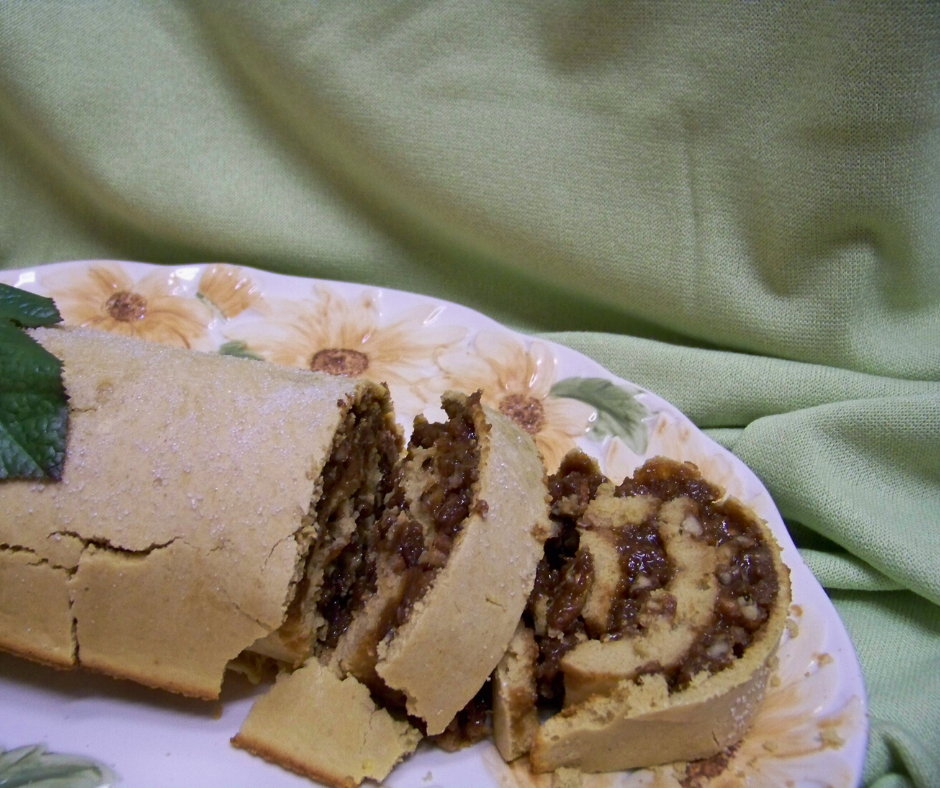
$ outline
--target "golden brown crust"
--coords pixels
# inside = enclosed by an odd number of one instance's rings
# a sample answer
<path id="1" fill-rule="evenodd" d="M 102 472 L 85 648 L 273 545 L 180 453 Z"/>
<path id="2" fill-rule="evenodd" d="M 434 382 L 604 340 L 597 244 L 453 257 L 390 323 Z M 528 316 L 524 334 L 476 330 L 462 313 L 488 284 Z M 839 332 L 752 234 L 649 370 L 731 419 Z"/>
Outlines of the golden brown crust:
<path id="1" fill-rule="evenodd" d="M 635 682 L 624 682 L 608 696 L 595 696 L 580 704 L 565 708 L 542 726 L 530 752 L 530 762 L 534 772 L 552 771 L 563 765 L 576 767 L 585 772 L 617 771 L 677 761 L 689 761 L 711 756 L 739 741 L 750 726 L 751 720 L 761 701 L 769 672 L 767 665 L 762 663 L 752 671 L 740 671 L 736 677 L 737 683 L 724 682 L 710 686 L 704 681 L 698 686 L 670 695 L 661 675 L 642 676 Z"/>
<path id="2" fill-rule="evenodd" d="M 504 760 L 509 762 L 527 753 L 538 730 L 539 721 L 536 703 L 537 699 L 536 684 L 532 669 L 538 656 L 538 650 L 532 630 L 520 622 L 506 651 L 493 675 L 493 733 L 496 746 Z"/>
<path id="3" fill-rule="evenodd" d="M 213 592 L 215 579 L 202 554 L 181 541 L 141 556 L 128 556 L 92 546 L 84 553 L 69 586 L 72 595 L 80 664 L 88 669 L 197 698 L 209 699 L 217 697 L 216 682 L 220 681 L 228 662 L 265 631 L 258 623 L 244 615 L 233 617 L 226 601 Z M 153 609 L 153 600 L 159 600 L 161 608 L 146 626 L 141 618 Z M 173 610 L 172 621 L 162 613 Z M 192 636 L 202 630 L 208 637 Z M 177 652 L 185 646 L 185 659 Z"/>
<path id="4" fill-rule="evenodd" d="M 350 677 L 341 680 L 329 669 L 312 660 L 291 674 L 281 674 L 273 688 L 255 703 L 233 744 L 290 770 L 339 788 L 353 788 L 366 779 L 381 781 L 402 758 L 414 751 L 421 737 L 420 732 L 406 723 L 395 720 L 385 711 L 375 706 L 366 687 Z"/>
<path id="5" fill-rule="evenodd" d="M 73 622 L 67 588 L 68 572 L 40 559 L 31 552 L 0 549 L 0 649 L 57 668 L 72 668 L 74 661 Z"/>
<path id="6" fill-rule="evenodd" d="M 175 349 L 87 330 L 39 329 L 33 335 L 64 363 L 64 380 L 70 399 L 68 454 L 61 483 L 6 482 L 0 488 L 0 543 L 61 567 L 60 588 L 72 601 L 79 661 L 94 669 L 197 697 L 217 697 L 227 661 L 282 624 L 306 546 L 298 535 L 342 416 L 367 387 L 388 394 L 368 382 L 319 375 L 246 360 Z M 47 661 L 62 661 L 60 656 L 37 640 L 17 650 Z M 122 605 L 108 599 L 114 584 L 121 585 Z M 31 622 L 22 619 L 21 630 L 27 632 Z"/>
<path id="7" fill-rule="evenodd" d="M 268 762 L 315 781 L 337 788 L 355 788 L 359 784 L 354 781 L 312 767 L 300 760 L 285 755 L 266 743 L 257 742 L 239 734 L 231 739 L 232 745 Z"/>

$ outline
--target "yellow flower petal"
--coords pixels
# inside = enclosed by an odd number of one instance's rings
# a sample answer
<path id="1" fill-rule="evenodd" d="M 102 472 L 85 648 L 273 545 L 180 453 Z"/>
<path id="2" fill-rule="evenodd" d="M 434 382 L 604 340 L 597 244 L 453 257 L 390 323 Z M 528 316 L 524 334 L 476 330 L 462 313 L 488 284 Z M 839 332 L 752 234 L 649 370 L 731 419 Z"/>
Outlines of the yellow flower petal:
<path id="1" fill-rule="evenodd" d="M 230 319 L 240 314 L 255 305 L 261 298 L 261 290 L 242 268 L 226 264 L 215 264 L 206 268 L 200 280 L 198 293 L 210 302 L 225 318 Z"/>
<path id="2" fill-rule="evenodd" d="M 438 362 L 452 387 L 468 392 L 482 389 L 484 403 L 512 418 L 532 435 L 542 455 L 545 467 L 550 471 L 555 471 L 564 455 L 576 446 L 576 439 L 587 432 L 594 408 L 574 400 L 548 396 L 554 382 L 556 360 L 549 345 L 534 341 L 528 349 L 511 335 L 480 331 L 473 343 L 474 353 L 463 352 L 440 355 Z"/>

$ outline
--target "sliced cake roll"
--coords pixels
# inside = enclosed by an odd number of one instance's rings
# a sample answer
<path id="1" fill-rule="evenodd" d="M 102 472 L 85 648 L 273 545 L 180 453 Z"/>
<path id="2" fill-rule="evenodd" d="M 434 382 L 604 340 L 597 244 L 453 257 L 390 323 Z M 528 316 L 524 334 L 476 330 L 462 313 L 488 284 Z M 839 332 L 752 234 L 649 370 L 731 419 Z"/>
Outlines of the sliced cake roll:
<path id="1" fill-rule="evenodd" d="M 616 488 L 604 478 L 590 458 L 574 452 L 550 480 L 555 536 L 547 542 L 534 589 L 516 641 L 496 671 L 494 711 L 497 746 L 507 760 L 528 753 L 534 772 L 573 766 L 583 771 L 609 771 L 708 757 L 742 738 L 763 695 L 771 661 L 784 628 L 789 601 L 789 575 L 773 535 L 759 517 L 703 479 L 693 465 L 654 457 Z M 535 723 L 539 709 L 557 711 L 541 725 Z"/>
<path id="2" fill-rule="evenodd" d="M 550 526 L 544 472 L 532 439 L 508 419 L 481 406 L 478 394 L 469 397 L 451 393 L 443 401 L 448 420 L 438 424 L 417 418 L 406 456 L 397 469 L 383 516 L 376 527 L 349 543 L 363 546 L 327 570 L 324 581 L 324 622 L 319 631 L 318 655 L 284 680 L 289 688 L 362 686 L 382 708 L 362 713 L 359 730 L 364 736 L 378 712 L 411 722 L 398 739 L 401 758 L 421 735 L 439 735 L 480 692 L 509 644 L 526 604 Z M 345 748 L 345 766 L 337 767 L 337 745 L 323 750 L 319 726 L 310 726 L 301 769 L 295 752 L 288 758 L 279 744 L 294 724 L 288 713 L 273 714 L 268 703 L 252 710 L 234 744 L 339 786 L 346 784 L 339 775 L 365 775 L 355 769 L 363 754 L 357 747 Z M 381 779 L 386 775 L 370 773 L 364 776 Z M 284 693 L 285 704 L 294 691 Z"/>
<path id="3" fill-rule="evenodd" d="M 339 642 L 333 660 L 378 692 L 403 699 L 408 712 L 425 721 L 429 735 L 439 733 L 479 690 L 504 652 L 526 603 L 548 527 L 544 472 L 533 444 L 513 422 L 480 406 L 479 397 L 449 396 L 443 403 L 449 419 L 440 425 L 417 420 L 407 455 L 380 527 L 376 555 L 376 591 Z"/>

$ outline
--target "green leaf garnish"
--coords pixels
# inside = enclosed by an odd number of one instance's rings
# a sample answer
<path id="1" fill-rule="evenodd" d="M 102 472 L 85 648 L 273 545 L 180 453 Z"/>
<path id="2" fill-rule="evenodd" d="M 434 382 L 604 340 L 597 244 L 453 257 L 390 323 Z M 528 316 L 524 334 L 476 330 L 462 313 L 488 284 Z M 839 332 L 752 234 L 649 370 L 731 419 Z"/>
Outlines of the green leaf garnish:
<path id="1" fill-rule="evenodd" d="M 23 327 L 35 327 L 51 325 L 60 322 L 62 318 L 52 299 L 44 297 L 7 285 L 0 283 L 0 319 L 10 320 Z"/>
<path id="2" fill-rule="evenodd" d="M 611 435 L 619 437 L 638 454 L 643 454 L 646 450 L 648 439 L 648 430 L 642 419 L 649 415 L 647 408 L 635 398 L 640 390 L 629 391 L 604 378 L 588 378 L 574 377 L 561 380 L 553 386 L 550 392 L 551 396 L 562 397 L 579 400 L 595 408 L 598 415 L 591 427 L 590 434 L 598 440 Z"/>
<path id="3" fill-rule="evenodd" d="M 60 479 L 64 468 L 68 412 L 67 397 L 62 380 L 62 363 L 19 328 L 55 324 L 62 318 L 51 300 L 0 283 L 0 479 Z"/>
<path id="4" fill-rule="evenodd" d="M 0 751 L 0 788 L 18 788 L 22 786 L 30 786 L 36 788 L 102 788 L 113 785 L 117 778 L 112 771 L 102 764 L 85 757 L 47 752 L 43 745 L 34 745 L 19 748 L 5 752 Z"/>

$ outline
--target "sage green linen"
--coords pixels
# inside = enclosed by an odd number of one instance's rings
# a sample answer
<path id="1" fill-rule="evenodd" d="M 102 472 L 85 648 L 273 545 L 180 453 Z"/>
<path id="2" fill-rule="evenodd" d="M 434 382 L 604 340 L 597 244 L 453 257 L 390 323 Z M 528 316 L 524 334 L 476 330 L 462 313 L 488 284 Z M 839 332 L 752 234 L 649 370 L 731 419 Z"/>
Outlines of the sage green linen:
<path id="1" fill-rule="evenodd" d="M 344 4 L 216 2 L 6 2 L 0 3 L 0 266 L 17 267 L 65 259 L 112 257 L 169 263 L 223 260 L 289 273 L 373 283 L 449 298 L 581 350 L 617 373 L 668 398 L 752 467 L 770 489 L 813 571 L 827 587 L 857 646 L 870 695 L 871 741 L 864 783 L 879 786 L 940 786 L 940 261 L 940 3 L 847 2 Z"/>

